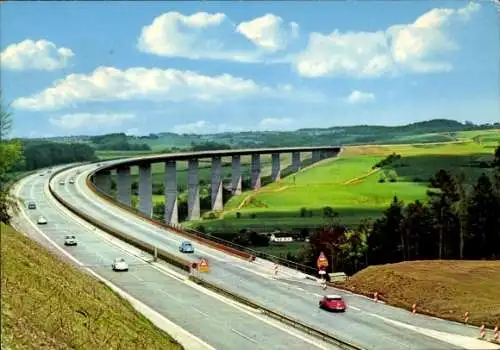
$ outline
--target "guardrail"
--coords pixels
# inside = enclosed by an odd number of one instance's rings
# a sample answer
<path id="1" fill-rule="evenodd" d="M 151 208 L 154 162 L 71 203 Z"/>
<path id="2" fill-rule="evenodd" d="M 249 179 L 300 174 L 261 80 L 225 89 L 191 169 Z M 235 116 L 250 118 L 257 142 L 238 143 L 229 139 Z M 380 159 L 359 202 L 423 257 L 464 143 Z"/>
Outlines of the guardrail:
<path id="1" fill-rule="evenodd" d="M 279 257 L 270 254 L 257 251 L 214 236 L 209 235 L 192 229 L 184 229 L 179 225 L 168 224 L 141 213 L 136 208 L 122 203 L 100 189 L 92 181 L 93 175 L 99 170 L 90 172 L 86 179 L 86 184 L 89 189 L 97 195 L 112 204 L 162 228 L 175 231 L 178 234 L 204 244 L 226 252 L 232 255 L 248 260 L 253 260 L 257 257 L 268 260 L 310 275 L 316 275 L 317 270 L 309 266 L 301 264 Z"/>
<path id="2" fill-rule="evenodd" d="M 364 349 L 325 331 L 321 330 L 276 311 L 261 305 L 247 298 L 230 291 L 207 281 L 193 275 L 189 275 L 189 279 L 193 282 L 217 293 L 228 297 L 241 303 L 260 311 L 266 315 L 300 330 L 346 350 L 364 350 Z M 98 228 L 142 250 L 155 255 L 161 259 L 188 272 L 191 272 L 191 262 L 177 257 L 167 252 L 135 238 L 117 231 L 107 225 L 96 220 L 90 216 L 81 212 L 56 193 L 52 186 L 52 180 L 59 174 L 74 166 L 69 166 L 56 171 L 49 177 L 49 190 L 52 196 L 71 212 L 77 215 Z"/>
<path id="3" fill-rule="evenodd" d="M 191 267 L 190 261 L 180 258 L 164 250 L 156 248 L 154 246 L 136 238 L 118 231 L 107 225 L 80 211 L 59 195 L 56 192 L 52 187 L 52 181 L 56 176 L 72 167 L 73 166 L 60 169 L 54 172 L 49 179 L 49 191 L 53 197 L 67 209 L 76 215 L 82 218 L 94 226 L 120 239 L 137 248 L 161 259 L 172 265 L 190 273 Z"/>
<path id="4" fill-rule="evenodd" d="M 189 279 L 193 282 L 217 293 L 226 296 L 250 307 L 260 311 L 264 314 L 281 322 L 301 330 L 306 333 L 312 335 L 346 350 L 365 350 L 358 346 L 328 332 L 320 330 L 303 322 L 297 320 L 272 309 L 263 306 L 247 298 L 200 278 L 196 276 L 190 275 Z"/>

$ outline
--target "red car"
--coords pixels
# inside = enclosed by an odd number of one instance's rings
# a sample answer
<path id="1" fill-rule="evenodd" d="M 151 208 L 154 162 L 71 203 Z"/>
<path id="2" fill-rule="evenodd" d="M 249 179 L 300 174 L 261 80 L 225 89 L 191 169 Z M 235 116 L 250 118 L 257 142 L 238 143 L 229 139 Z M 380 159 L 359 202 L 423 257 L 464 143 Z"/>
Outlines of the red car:
<path id="1" fill-rule="evenodd" d="M 344 312 L 346 309 L 346 305 L 344 301 L 341 296 L 337 295 L 325 295 L 319 302 L 319 307 L 326 310 L 331 311 L 337 311 Z"/>

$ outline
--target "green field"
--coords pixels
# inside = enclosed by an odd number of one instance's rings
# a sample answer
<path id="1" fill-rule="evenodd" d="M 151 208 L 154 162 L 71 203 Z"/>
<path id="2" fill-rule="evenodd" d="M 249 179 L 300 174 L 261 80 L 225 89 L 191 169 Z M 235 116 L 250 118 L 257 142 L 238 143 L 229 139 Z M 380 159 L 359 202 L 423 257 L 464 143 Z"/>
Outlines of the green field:
<path id="1" fill-rule="evenodd" d="M 346 146 L 339 158 L 325 160 L 311 167 L 306 168 L 295 174 L 283 177 L 281 181 L 269 184 L 257 192 L 247 191 L 230 199 L 226 204 L 221 219 L 183 223 L 187 226 L 203 225 L 208 232 L 235 232 L 245 228 L 261 231 L 269 231 L 277 229 L 287 229 L 316 228 L 325 222 L 322 213 L 324 207 L 329 206 L 340 213 L 343 222 L 349 225 L 358 223 L 362 218 L 377 218 L 396 195 L 405 202 L 426 198 L 427 182 L 441 167 L 456 173 L 462 171 L 469 183 L 473 182 L 481 173 L 489 170 L 480 166 L 481 162 L 490 161 L 495 147 L 500 144 L 500 129 L 405 136 L 406 140 L 413 139 L 415 144 Z M 177 176 L 180 189 L 179 198 L 186 197 L 187 170 L 187 162 L 182 161 L 177 164 Z M 211 166 L 210 159 L 201 159 L 199 165 L 199 181 L 209 185 L 211 176 Z M 400 154 L 402 159 L 388 167 L 373 171 L 372 166 L 392 153 Z M 153 184 L 163 184 L 164 165 L 160 163 L 152 165 Z M 231 174 L 231 158 L 223 158 L 223 175 L 225 185 L 230 184 Z M 262 178 L 269 177 L 271 170 L 271 155 L 261 156 L 262 169 Z M 241 160 L 243 178 L 250 178 L 250 156 L 243 156 Z M 291 163 L 291 154 L 282 154 L 282 169 L 286 169 Z M 108 157 L 131 156 L 130 152 L 106 152 Z M 163 195 L 155 195 L 153 199 L 154 203 L 162 203 L 164 199 Z M 209 187 L 203 185 L 200 195 L 209 196 Z M 134 180 L 138 178 L 138 167 L 131 167 Z M 310 162 L 310 153 L 302 153 L 301 159 Z M 307 208 L 308 214 L 302 217 L 300 213 L 300 208 Z M 387 180 L 381 184 L 381 178 Z M 396 182 L 389 182 L 392 177 Z"/>
<path id="2" fill-rule="evenodd" d="M 185 223 L 190 226 L 201 224 L 209 231 L 237 231 L 243 228 L 251 228 L 261 231 L 268 231 L 276 229 L 295 229 L 316 227 L 324 223 L 322 208 L 329 205 L 342 215 L 342 221 L 348 224 L 354 224 L 367 217 L 377 218 L 395 195 L 406 202 L 426 198 L 427 181 L 439 168 L 445 168 L 455 173 L 462 172 L 470 184 L 482 173 L 490 170 L 480 166 L 480 162 L 490 161 L 495 148 L 500 142 L 500 130 L 490 130 L 455 133 L 454 137 L 464 140 L 445 143 L 381 146 L 374 145 L 346 147 L 339 158 L 326 160 L 310 168 L 271 184 L 256 192 L 248 191 L 232 198 L 226 203 L 223 218 L 216 220 L 205 220 L 201 222 Z M 384 169 L 372 170 L 372 166 L 393 152 L 401 155 L 402 159 Z M 306 208 L 312 211 L 312 216 L 300 217 L 300 208 Z M 395 177 L 395 182 L 379 182 L 381 178 Z M 238 211 L 241 218 L 235 217 Z"/>

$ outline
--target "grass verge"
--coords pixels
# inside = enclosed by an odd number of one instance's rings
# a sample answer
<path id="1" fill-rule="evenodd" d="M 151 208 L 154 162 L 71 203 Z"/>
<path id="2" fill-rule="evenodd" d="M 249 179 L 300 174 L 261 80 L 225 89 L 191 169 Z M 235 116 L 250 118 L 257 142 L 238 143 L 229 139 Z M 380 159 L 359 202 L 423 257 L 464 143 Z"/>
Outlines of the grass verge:
<path id="1" fill-rule="evenodd" d="M 1 224 L 1 258 L 2 262 L 1 291 L 1 347 L 7 349 L 118 349 L 182 349 L 182 346 L 140 314 L 127 302 L 102 283 L 85 274 L 57 257 L 26 237 L 20 234 L 7 225 Z"/>
<path id="2" fill-rule="evenodd" d="M 378 292 L 380 298 L 388 304 L 409 309 L 416 303 L 418 312 L 454 321 L 463 322 L 465 313 L 469 311 L 469 323 L 479 326 L 483 324 L 492 327 L 500 324 L 500 261 L 474 261 L 434 260 L 432 261 L 415 261 L 375 266 L 371 266 L 357 273 L 348 281 L 342 287 L 361 294 L 373 296 L 373 292 Z"/>

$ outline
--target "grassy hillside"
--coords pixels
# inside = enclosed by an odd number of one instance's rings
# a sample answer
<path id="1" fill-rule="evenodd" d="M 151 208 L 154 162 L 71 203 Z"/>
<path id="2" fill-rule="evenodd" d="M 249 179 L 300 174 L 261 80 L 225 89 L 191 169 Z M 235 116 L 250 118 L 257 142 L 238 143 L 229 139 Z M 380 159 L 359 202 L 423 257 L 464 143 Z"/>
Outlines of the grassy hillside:
<path id="1" fill-rule="evenodd" d="M 415 302 L 419 313 L 425 313 L 447 319 L 462 322 L 464 313 L 469 311 L 471 324 L 481 325 L 483 323 L 492 327 L 500 324 L 500 268 L 500 261 L 469 261 L 437 260 L 435 261 L 414 261 L 375 266 L 371 266 L 357 273 L 346 283 L 345 287 L 356 292 L 372 296 L 374 292 L 378 292 L 381 298 L 389 304 L 410 309 Z"/>
<path id="2" fill-rule="evenodd" d="M 406 202 L 426 198 L 427 180 L 441 168 L 448 169 L 453 172 L 465 174 L 467 182 L 473 182 L 483 172 L 489 172 L 482 164 L 492 158 L 494 147 L 500 143 L 500 130 L 457 133 L 460 142 L 432 144 L 353 146 L 346 147 L 340 158 L 326 160 L 317 165 L 264 187 L 259 192 L 248 191 L 239 196 L 232 197 L 225 206 L 223 219 L 202 222 L 204 226 L 211 231 L 234 231 L 243 228 L 253 228 L 258 230 L 287 229 L 295 229 L 305 227 L 315 227 L 323 223 L 322 208 L 329 205 L 340 213 L 344 222 L 348 224 L 358 222 L 365 217 L 377 217 L 388 205 L 395 194 Z M 374 165 L 392 153 L 400 154 L 402 158 L 388 166 L 378 169 L 373 169 Z M 300 217 L 300 208 L 306 208 L 312 211 L 312 216 Z M 240 218 L 235 217 L 237 212 L 241 214 Z"/>
<path id="3" fill-rule="evenodd" d="M 59 259 L 26 237 L 14 231 L 11 227 L 1 224 L 1 257 L 2 261 L 1 292 L 1 347 L 5 349 L 118 349 L 183 349 L 176 342 L 133 309 L 129 303 L 121 298 L 106 286 Z"/>

